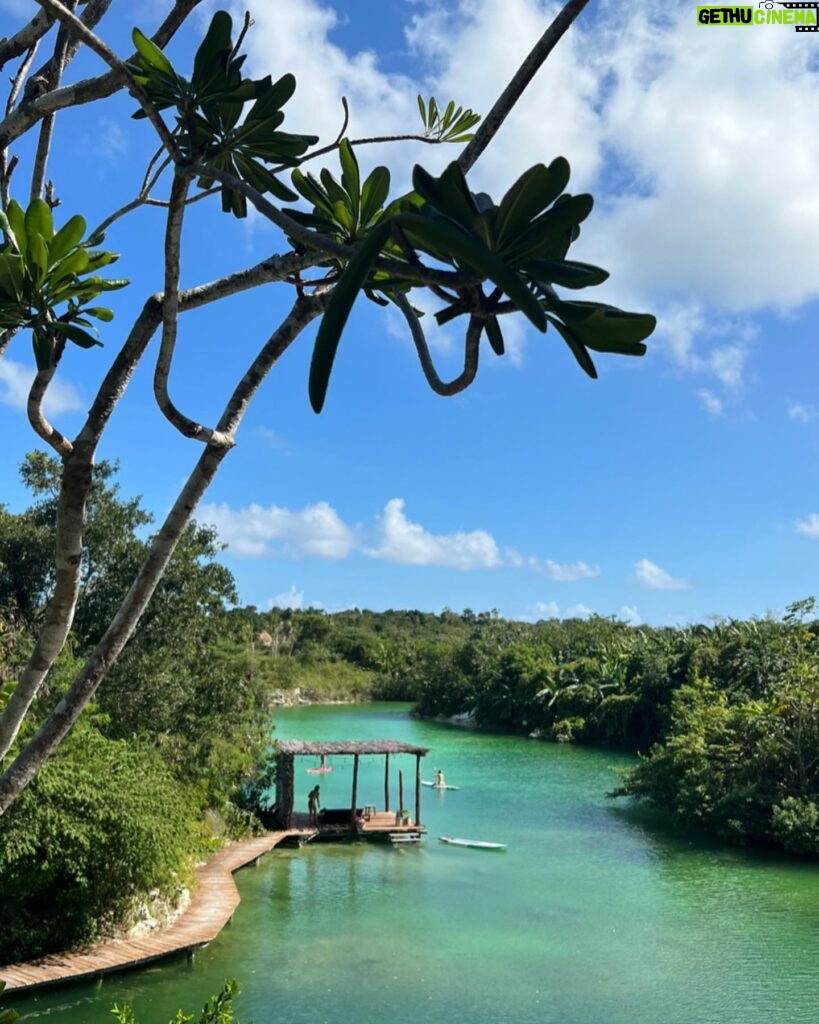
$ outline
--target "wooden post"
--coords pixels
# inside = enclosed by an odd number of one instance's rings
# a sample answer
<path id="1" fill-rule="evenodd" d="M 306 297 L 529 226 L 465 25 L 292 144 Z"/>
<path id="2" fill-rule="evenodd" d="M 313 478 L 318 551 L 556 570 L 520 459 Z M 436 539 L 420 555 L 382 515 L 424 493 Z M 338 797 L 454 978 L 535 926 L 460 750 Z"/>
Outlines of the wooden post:
<path id="1" fill-rule="evenodd" d="M 384 795 L 385 803 L 384 802 L 385 811 L 389 811 L 389 768 L 390 756 L 388 751 L 385 757 Z"/>
<path id="2" fill-rule="evenodd" d="M 351 823 L 355 824 L 355 814 L 357 803 L 357 786 L 358 782 L 359 754 L 354 754 L 354 761 L 352 787 L 352 798 L 351 819 Z"/>
<path id="3" fill-rule="evenodd" d="M 416 754 L 416 770 L 415 793 L 415 824 L 420 827 L 421 821 L 421 756 Z"/>
<path id="4" fill-rule="evenodd" d="M 403 811 L 404 807 L 404 796 L 403 773 L 400 769 L 398 774 L 399 782 L 399 806 L 397 809 L 397 813 Z"/>

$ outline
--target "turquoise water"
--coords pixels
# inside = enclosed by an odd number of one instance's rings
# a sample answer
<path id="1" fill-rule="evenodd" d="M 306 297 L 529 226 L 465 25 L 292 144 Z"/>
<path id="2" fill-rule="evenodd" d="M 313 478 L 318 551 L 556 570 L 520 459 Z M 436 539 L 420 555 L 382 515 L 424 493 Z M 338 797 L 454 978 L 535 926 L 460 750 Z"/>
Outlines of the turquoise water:
<path id="1" fill-rule="evenodd" d="M 422 791 L 422 816 L 430 834 L 417 849 L 364 844 L 308 846 L 299 851 L 277 851 L 236 876 L 243 900 L 231 926 L 190 964 L 181 958 L 150 968 L 13 1002 L 25 1021 L 46 1017 L 67 1024 L 108 1022 L 111 1002 L 131 1001 L 141 1024 L 164 1024 L 178 1007 L 196 1008 L 230 976 L 241 982 L 237 1011 L 242 1022 L 367 1024 L 389 1020 L 436 1024 L 463 1020 L 525 1024 L 816 1024 L 819 977 L 819 870 L 812 866 L 694 843 L 633 807 L 604 798 L 616 780 L 612 770 L 632 762 L 626 755 L 479 734 L 411 719 L 402 705 L 288 709 L 276 715 L 280 737 L 310 739 L 392 738 L 430 747 L 424 778 L 440 766 L 459 792 Z M 334 772 L 320 780 L 324 806 L 349 805 L 353 762 L 338 758 Z M 383 758 L 362 758 L 358 803 L 383 802 Z M 509 843 L 506 853 L 447 847 L 436 840 L 442 833 Z M 397 758 L 404 771 L 406 804 L 414 809 L 414 757 Z M 304 773 L 297 760 L 297 807 L 306 811 L 306 794 L 317 778 Z M 397 804 L 397 777 L 392 778 L 393 805 Z"/>

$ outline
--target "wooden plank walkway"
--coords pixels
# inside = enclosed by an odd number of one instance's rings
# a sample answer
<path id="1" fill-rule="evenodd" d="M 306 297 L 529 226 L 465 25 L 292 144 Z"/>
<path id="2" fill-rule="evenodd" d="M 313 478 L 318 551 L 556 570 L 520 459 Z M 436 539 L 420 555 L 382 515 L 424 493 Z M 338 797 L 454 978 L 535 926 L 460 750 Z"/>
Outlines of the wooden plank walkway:
<path id="1" fill-rule="evenodd" d="M 190 952 L 205 945 L 214 939 L 231 918 L 240 902 L 240 897 L 232 877 L 234 871 L 256 861 L 290 835 L 302 834 L 309 838 L 316 830 L 299 830 L 270 832 L 263 836 L 232 844 L 220 850 L 195 872 L 198 882 L 187 909 L 170 927 L 155 935 L 147 935 L 137 939 L 116 939 L 69 953 L 51 955 L 37 961 L 0 967 L 0 980 L 6 981 L 6 993 L 93 977 L 109 972 L 137 966 L 175 953 Z"/>

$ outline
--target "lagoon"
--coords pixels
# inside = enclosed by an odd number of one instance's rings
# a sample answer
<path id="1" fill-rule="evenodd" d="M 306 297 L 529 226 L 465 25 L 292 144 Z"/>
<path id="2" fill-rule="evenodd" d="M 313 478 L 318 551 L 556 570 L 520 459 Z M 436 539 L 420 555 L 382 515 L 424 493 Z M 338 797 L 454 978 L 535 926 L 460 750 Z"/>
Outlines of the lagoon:
<path id="1" fill-rule="evenodd" d="M 182 958 L 137 971 L 10 1001 L 25 1021 L 44 1017 L 62 1024 L 103 1024 L 113 1002 L 131 1001 L 141 1024 L 164 1024 L 179 1006 L 195 1010 L 230 977 L 240 981 L 237 1015 L 241 1021 L 346 1024 L 382 1024 L 385 1019 L 441 1024 L 454 1021 L 589 1024 L 815 1024 L 819 977 L 819 869 L 810 864 L 720 848 L 675 831 L 659 817 L 604 795 L 616 784 L 616 770 L 634 762 L 625 754 L 479 733 L 410 718 L 406 704 L 282 709 L 276 716 L 277 736 L 304 739 L 395 739 L 430 748 L 423 777 L 442 767 L 459 792 L 422 791 L 422 812 L 429 834 L 418 847 L 397 849 L 373 844 L 307 846 L 300 850 L 278 850 L 235 877 L 243 899 L 232 924 L 190 963 Z M 320 779 L 324 806 L 345 806 L 350 800 L 352 760 L 338 758 L 334 771 Z M 362 758 L 359 803 L 383 801 L 383 758 Z M 508 843 L 505 854 L 450 847 L 436 841 L 443 834 Z M 306 810 L 307 790 L 317 781 L 297 759 L 297 809 Z M 405 801 L 413 808 L 414 757 L 404 760 Z"/>

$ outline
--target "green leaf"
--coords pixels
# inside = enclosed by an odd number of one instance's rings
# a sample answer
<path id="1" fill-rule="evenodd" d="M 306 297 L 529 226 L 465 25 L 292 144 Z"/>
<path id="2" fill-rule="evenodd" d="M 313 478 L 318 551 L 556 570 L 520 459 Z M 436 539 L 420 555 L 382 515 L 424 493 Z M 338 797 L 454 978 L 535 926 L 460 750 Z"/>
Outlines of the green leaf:
<path id="1" fill-rule="evenodd" d="M 69 340 L 80 347 L 85 349 L 89 349 L 95 347 L 102 347 L 102 343 L 93 335 L 72 323 L 59 322 L 53 325 L 55 330 L 62 334 Z"/>
<path id="2" fill-rule="evenodd" d="M 132 40 L 138 53 L 145 63 L 151 67 L 170 76 L 175 76 L 174 70 L 169 60 L 161 50 L 137 28 L 133 29 Z"/>
<path id="3" fill-rule="evenodd" d="M 379 211 L 388 197 L 390 185 L 390 173 L 386 167 L 378 166 L 373 170 L 364 183 L 361 194 L 361 203 L 360 222 L 363 227 L 367 227 Z"/>
<path id="4" fill-rule="evenodd" d="M 487 318 L 484 324 L 487 338 L 493 350 L 498 356 L 502 356 L 505 351 L 505 346 L 503 337 L 497 317 L 492 316 Z"/>
<path id="5" fill-rule="evenodd" d="M 503 289 L 518 308 L 541 332 L 546 328 L 545 316 L 537 299 L 517 274 L 500 257 L 458 228 L 444 220 L 436 220 L 415 214 L 400 214 L 395 221 L 423 242 L 431 242 L 434 247 L 448 253 L 462 263 L 474 269 Z"/>
<path id="6" fill-rule="evenodd" d="M 419 165 L 414 166 L 412 180 L 415 191 L 434 208 L 471 231 L 478 211 L 467 185 L 463 173 L 457 163 L 451 162 L 440 177 L 436 178 Z"/>
<path id="7" fill-rule="evenodd" d="M 342 170 L 341 182 L 349 197 L 351 214 L 356 222 L 359 216 L 361 188 L 359 166 L 351 145 L 345 137 L 339 144 L 339 157 Z"/>
<path id="8" fill-rule="evenodd" d="M 192 86 L 198 98 L 207 95 L 216 81 L 227 80 L 227 61 L 232 50 L 232 18 L 226 11 L 217 11 L 213 17 L 207 32 L 195 55 L 192 76 Z"/>
<path id="9" fill-rule="evenodd" d="M 88 269 L 91 262 L 91 254 L 84 248 L 75 248 L 53 266 L 49 278 L 49 284 L 53 286 L 72 277 L 83 273 Z"/>
<path id="10" fill-rule="evenodd" d="M 294 187 L 300 194 L 318 210 L 328 216 L 332 216 L 332 203 L 319 183 L 311 174 L 305 174 L 297 168 L 292 171 L 291 180 Z"/>
<path id="11" fill-rule="evenodd" d="M 82 310 L 86 315 L 91 316 L 103 322 L 110 322 L 114 319 L 114 315 L 113 311 L 105 307 L 89 307 Z"/>
<path id="12" fill-rule="evenodd" d="M 2 231 L 6 237 L 10 246 L 19 252 L 19 248 L 15 234 L 11 226 L 11 224 L 5 212 L 0 209 L 0 231 Z"/>
<path id="13" fill-rule="evenodd" d="M 572 289 L 581 289 L 586 287 L 599 285 L 609 278 L 609 273 L 603 269 L 595 266 L 575 261 L 534 260 L 520 268 L 535 281 L 546 282 Z"/>
<path id="14" fill-rule="evenodd" d="M 348 205 L 350 201 L 346 192 L 327 169 L 325 168 L 320 171 L 321 182 L 332 204 L 340 203 Z"/>
<path id="15" fill-rule="evenodd" d="M 628 312 L 606 304 L 577 301 L 552 300 L 554 310 L 571 328 L 575 336 L 587 347 L 601 352 L 640 356 L 645 354 L 646 348 L 642 343 L 656 328 L 656 318 L 650 314 Z"/>
<path id="16" fill-rule="evenodd" d="M 23 297 L 24 277 L 24 266 L 22 256 L 13 252 L 0 253 L 0 291 L 13 302 L 21 302 Z"/>
<path id="17" fill-rule="evenodd" d="M 25 257 L 26 270 L 29 276 L 38 288 L 45 278 L 48 262 L 48 251 L 41 235 L 35 234 L 29 237 Z"/>
<path id="18" fill-rule="evenodd" d="M 419 109 L 423 125 L 427 127 L 426 105 L 423 98 L 421 94 L 418 94 L 417 99 Z"/>
<path id="19" fill-rule="evenodd" d="M 25 215 L 25 221 L 26 233 L 29 239 L 35 234 L 41 237 L 46 244 L 50 243 L 54 235 L 53 219 L 51 210 L 47 203 L 41 199 L 35 199 L 30 203 Z"/>
<path id="20" fill-rule="evenodd" d="M 519 235 L 529 226 L 533 218 L 543 211 L 554 200 L 548 198 L 550 193 L 551 177 L 549 170 L 542 164 L 536 164 L 523 173 L 520 177 L 509 189 L 500 203 L 497 226 L 499 246 L 503 246 L 506 240 Z"/>
<path id="21" fill-rule="evenodd" d="M 356 298 L 363 286 L 375 261 L 390 235 L 390 224 L 383 222 L 377 225 L 363 242 L 340 276 L 318 330 L 312 357 L 309 378 L 309 395 L 311 406 L 316 413 L 320 413 L 323 407 L 335 357 L 342 333 Z"/>
<path id="22" fill-rule="evenodd" d="M 81 215 L 75 215 L 69 219 L 55 235 L 49 248 L 49 263 L 52 267 L 81 242 L 86 230 L 86 221 Z"/>
<path id="23" fill-rule="evenodd" d="M 527 262 L 534 258 L 563 259 L 571 243 L 573 231 L 589 214 L 593 206 L 593 197 L 587 193 L 574 196 L 566 197 L 533 221 L 530 227 L 515 238 L 504 249 L 505 256 L 518 265 Z"/>
<path id="24" fill-rule="evenodd" d="M 12 199 L 9 204 L 6 212 L 8 220 L 16 239 L 16 247 L 21 254 L 25 251 L 27 243 L 27 236 L 25 226 L 25 214 L 18 202 Z"/>
<path id="25" fill-rule="evenodd" d="M 266 120 L 277 112 L 294 94 L 296 87 L 296 78 L 289 73 L 283 76 L 262 93 L 248 112 L 246 123 L 261 120 Z"/>
<path id="26" fill-rule="evenodd" d="M 547 319 L 558 331 L 561 335 L 580 366 L 592 379 L 597 379 L 598 374 L 591 358 L 581 342 L 576 336 L 570 327 L 554 317 L 547 315 Z"/>

